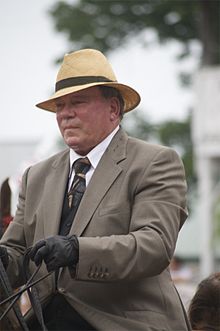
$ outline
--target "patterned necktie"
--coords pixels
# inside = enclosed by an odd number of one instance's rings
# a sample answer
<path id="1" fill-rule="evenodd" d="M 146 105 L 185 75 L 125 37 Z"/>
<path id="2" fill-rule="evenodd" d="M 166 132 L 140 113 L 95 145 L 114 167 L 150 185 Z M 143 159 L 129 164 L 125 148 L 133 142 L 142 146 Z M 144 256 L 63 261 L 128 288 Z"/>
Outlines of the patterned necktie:
<path id="1" fill-rule="evenodd" d="M 72 183 L 67 195 L 68 197 L 68 204 L 69 208 L 73 208 L 77 210 L 81 200 L 86 188 L 86 185 L 85 176 L 91 166 L 91 164 L 88 158 L 84 158 L 80 158 L 75 161 L 72 166 L 72 169 L 70 175 L 70 179 L 73 170 L 75 171 L 75 175 Z"/>
<path id="2" fill-rule="evenodd" d="M 69 189 L 65 195 L 62 211 L 59 232 L 60 235 L 67 235 L 69 232 L 73 222 L 76 213 L 86 188 L 85 176 L 91 165 L 88 158 L 81 158 L 76 160 L 72 166 L 69 178 L 69 183 L 74 170 L 75 174 L 72 184 Z"/>

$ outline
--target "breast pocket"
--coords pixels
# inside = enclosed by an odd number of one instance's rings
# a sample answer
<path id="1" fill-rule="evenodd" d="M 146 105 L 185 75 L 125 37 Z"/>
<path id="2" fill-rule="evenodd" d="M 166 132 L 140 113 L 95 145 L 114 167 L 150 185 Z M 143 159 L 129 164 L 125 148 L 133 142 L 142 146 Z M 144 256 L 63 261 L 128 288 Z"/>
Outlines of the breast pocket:
<path id="1" fill-rule="evenodd" d="M 89 225 L 88 230 L 94 231 L 95 235 L 105 236 L 106 235 L 112 235 L 125 234 L 129 233 L 129 230 L 131 215 L 129 204 L 125 203 L 120 205 L 118 204 L 114 204 L 102 206 L 100 205 L 93 217 Z"/>
<path id="2" fill-rule="evenodd" d="M 103 206 L 103 205 L 99 207 L 99 212 L 98 210 L 99 216 L 100 216 L 116 214 L 129 214 L 130 216 L 130 206 L 128 202 L 124 202 L 124 203 L 117 204 L 117 203 L 106 205 Z"/>

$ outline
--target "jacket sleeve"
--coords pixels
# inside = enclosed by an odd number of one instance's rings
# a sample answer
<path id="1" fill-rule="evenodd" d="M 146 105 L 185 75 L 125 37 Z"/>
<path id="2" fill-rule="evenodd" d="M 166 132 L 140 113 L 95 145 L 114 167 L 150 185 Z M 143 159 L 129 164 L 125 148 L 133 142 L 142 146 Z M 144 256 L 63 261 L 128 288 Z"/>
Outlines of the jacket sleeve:
<path id="1" fill-rule="evenodd" d="M 79 237 L 79 262 L 77 266 L 75 278 L 81 280 L 102 281 L 108 281 L 133 280 L 147 277 L 151 277 L 161 273 L 169 264 L 174 252 L 179 231 L 183 224 L 187 216 L 186 201 L 186 183 L 184 169 L 181 161 L 176 152 L 168 148 L 163 148 L 157 152 L 153 159 L 147 167 L 143 167 L 143 170 L 137 180 L 132 203 L 132 212 L 130 222 L 130 228 L 128 234 L 93 237 Z"/>

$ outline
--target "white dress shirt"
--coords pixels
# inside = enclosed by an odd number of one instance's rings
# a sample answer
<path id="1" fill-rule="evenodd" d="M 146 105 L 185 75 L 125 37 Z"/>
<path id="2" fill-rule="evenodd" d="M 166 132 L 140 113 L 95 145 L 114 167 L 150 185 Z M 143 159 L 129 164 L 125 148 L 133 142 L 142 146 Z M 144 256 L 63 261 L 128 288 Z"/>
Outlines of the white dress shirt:
<path id="1" fill-rule="evenodd" d="M 118 125 L 108 136 L 90 151 L 87 155 L 83 156 L 88 158 L 91 164 L 91 166 L 89 170 L 86 174 L 86 186 L 87 186 L 99 162 L 102 156 L 109 145 L 112 139 L 119 129 Z M 72 149 L 70 149 L 70 170 L 72 166 L 72 165 L 78 158 L 82 158 L 82 156 L 78 154 Z M 73 170 L 71 177 L 69 181 L 69 187 L 70 187 L 73 180 L 75 174 Z"/>

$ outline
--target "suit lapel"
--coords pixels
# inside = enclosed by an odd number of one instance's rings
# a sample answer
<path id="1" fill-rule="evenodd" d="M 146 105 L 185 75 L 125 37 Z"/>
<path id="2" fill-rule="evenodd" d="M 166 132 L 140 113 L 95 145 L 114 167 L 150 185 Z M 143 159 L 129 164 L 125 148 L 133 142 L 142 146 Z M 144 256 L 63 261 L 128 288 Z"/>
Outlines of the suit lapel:
<path id="1" fill-rule="evenodd" d="M 61 157 L 54 162 L 51 168 L 51 171 L 45 183 L 45 197 L 44 202 L 45 200 L 44 209 L 44 233 L 45 237 L 57 234 L 59 229 L 60 220 L 63 202 L 69 171 L 69 150 L 66 150 Z"/>
<path id="2" fill-rule="evenodd" d="M 92 177 L 84 195 L 79 208 L 75 217 L 70 233 L 71 234 L 81 235 L 84 230 L 85 229 L 102 199 L 113 183 L 120 174 L 122 170 L 119 164 L 119 162 L 126 158 L 126 150 L 127 136 L 123 130 L 119 130 L 102 157 Z"/>

